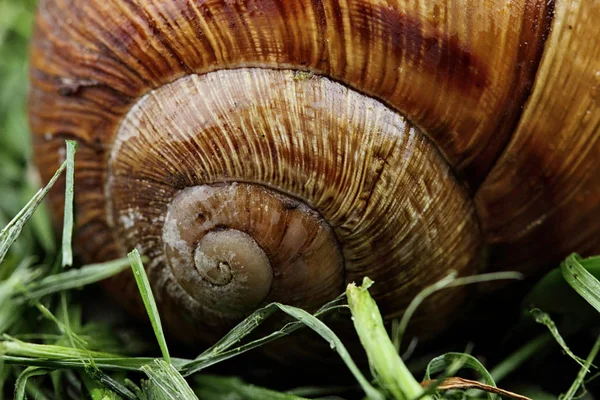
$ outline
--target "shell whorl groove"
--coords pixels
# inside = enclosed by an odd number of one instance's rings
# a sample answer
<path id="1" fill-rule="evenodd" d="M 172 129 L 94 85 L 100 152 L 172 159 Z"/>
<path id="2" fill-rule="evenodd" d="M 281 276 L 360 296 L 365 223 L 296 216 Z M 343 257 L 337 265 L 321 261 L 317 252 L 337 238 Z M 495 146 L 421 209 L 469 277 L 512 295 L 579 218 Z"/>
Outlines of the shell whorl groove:
<path id="1" fill-rule="evenodd" d="M 196 317 L 210 327 L 232 322 L 254 305 L 276 300 L 310 308 L 338 293 L 345 284 L 368 275 L 378 283 L 372 288 L 387 317 L 398 316 L 415 293 L 453 268 L 466 274 L 475 271 L 480 248 L 487 247 L 489 269 L 536 270 L 576 250 L 584 255 L 600 251 L 600 226 L 588 222 L 600 219 L 600 133 L 600 40 L 600 2 L 571 0 L 458 1 L 448 0 L 184 0 L 180 1 L 40 0 L 31 52 L 30 118 L 37 165 L 46 182 L 59 165 L 65 137 L 79 141 L 76 166 L 77 249 L 90 261 L 112 260 L 137 246 L 152 260 L 148 273 L 168 329 L 190 343 L 210 339 Z M 225 257 L 231 237 L 241 244 L 235 251 L 256 256 L 257 285 L 234 307 L 236 296 L 227 304 L 213 300 L 220 289 L 244 290 L 246 263 Z M 317 246 L 310 233 L 294 235 L 292 258 L 321 257 L 328 262 L 281 262 L 285 221 L 301 221 L 327 239 L 315 253 L 302 251 L 302 245 Z M 429 327 L 445 324 L 462 297 L 441 293 L 423 305 L 424 315 L 435 315 Z M 120 276 L 106 286 L 126 307 L 140 307 L 132 277 Z M 224 222 L 204 226 L 198 209 L 229 217 Z M 259 211 L 267 203 L 280 214 L 281 221 L 270 220 L 279 235 L 264 232 L 272 215 Z M 60 185 L 49 195 L 55 216 L 62 215 L 62 191 Z M 243 198 L 252 211 L 234 207 L 222 212 L 232 198 Z M 189 220 L 193 230 L 177 225 Z M 283 238 L 280 243 L 265 243 L 270 238 Z M 312 287 L 302 284 L 308 279 L 319 283 Z M 189 200 L 194 207 L 177 207 Z"/>

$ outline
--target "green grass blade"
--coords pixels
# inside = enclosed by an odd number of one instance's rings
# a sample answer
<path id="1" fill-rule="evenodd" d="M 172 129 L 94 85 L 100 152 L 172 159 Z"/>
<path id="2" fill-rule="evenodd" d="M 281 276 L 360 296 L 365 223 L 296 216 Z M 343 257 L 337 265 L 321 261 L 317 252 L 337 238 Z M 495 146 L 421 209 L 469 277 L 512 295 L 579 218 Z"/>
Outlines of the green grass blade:
<path id="1" fill-rule="evenodd" d="M 497 383 L 504 379 L 508 375 L 514 371 L 526 361 L 540 350 L 545 347 L 553 341 L 552 334 L 546 333 L 533 339 L 507 357 L 490 371 L 490 374 Z"/>
<path id="2" fill-rule="evenodd" d="M 254 313 L 239 324 L 223 339 L 216 345 L 202 354 L 196 359 L 183 367 L 184 376 L 188 376 L 217 363 L 238 355 L 284 336 L 305 325 L 313 329 L 332 344 L 345 362 L 370 398 L 381 399 L 381 394 L 370 385 L 356 366 L 338 337 L 323 323 L 317 317 L 337 307 L 341 296 L 321 308 L 314 316 L 300 309 L 276 303 L 270 304 Z M 274 312 L 278 308 L 299 321 L 287 324 L 282 329 L 264 337 L 238 347 L 239 348 L 229 349 L 233 344 L 238 342 L 261 322 Z"/>
<path id="3" fill-rule="evenodd" d="M 580 370 L 575 380 L 565 395 L 561 400 L 570 400 L 574 399 L 586 376 L 590 368 L 600 349 L 600 335 L 596 340 L 584 364 Z"/>
<path id="4" fill-rule="evenodd" d="M 15 387 L 15 400 L 25 400 L 25 391 L 27 383 L 28 378 L 35 376 L 45 375 L 50 371 L 44 368 L 36 367 L 28 367 L 20 374 L 16 382 Z"/>
<path id="5" fill-rule="evenodd" d="M 63 233 L 62 240 L 62 267 L 71 266 L 73 262 L 72 245 L 73 217 L 74 180 L 74 158 L 77 147 L 77 143 L 71 140 L 67 140 L 66 163 L 66 183 L 65 188 L 64 211 Z"/>
<path id="6" fill-rule="evenodd" d="M 532 309 L 530 311 L 534 318 L 536 322 L 544 325 L 547 327 L 557 343 L 559 344 L 565 353 L 581 366 L 584 367 L 584 360 L 574 354 L 567 345 L 565 341 L 559 332 L 554 322 L 547 313 L 545 313 L 538 309 Z"/>
<path id="7" fill-rule="evenodd" d="M 91 400 L 119 400 L 122 398 L 114 392 L 106 388 L 100 384 L 90 378 L 86 374 L 82 374 L 82 380 Z M 124 398 L 134 400 L 134 396 Z"/>
<path id="8" fill-rule="evenodd" d="M 114 379 L 97 368 L 92 367 L 86 368 L 85 373 L 82 373 L 82 380 L 88 391 L 92 400 L 117 400 L 123 398 L 129 400 L 135 400 L 137 399 L 134 393 L 126 387 Z"/>
<path id="9" fill-rule="evenodd" d="M 272 341 L 276 340 L 293 332 L 298 329 L 305 327 L 303 323 L 299 321 L 290 322 L 280 329 L 264 337 L 257 339 L 233 349 L 231 347 L 253 331 L 261 323 L 279 309 L 276 304 L 272 303 L 253 313 L 237 325 L 216 344 L 198 356 L 195 360 L 184 366 L 183 371 L 184 376 L 188 376 L 196 373 L 208 367 L 264 345 Z M 321 307 L 314 315 L 318 317 L 331 311 L 339 307 L 339 303 L 345 295 L 337 298 Z"/>
<path id="10" fill-rule="evenodd" d="M 31 217 L 39 205 L 58 179 L 60 175 L 66 167 L 66 161 L 59 168 L 46 186 L 38 191 L 33 197 L 9 223 L 0 233 L 0 263 L 2 262 L 11 245 L 12 245 L 22 231 L 24 226 Z"/>
<path id="11" fill-rule="evenodd" d="M 198 360 L 216 355 L 230 348 L 252 332 L 263 322 L 279 309 L 276 304 L 272 303 L 252 313 L 229 332 L 213 346 L 197 357 Z M 344 296 L 341 296 L 329 302 L 320 308 L 315 314 L 316 317 L 329 312 L 338 306 Z M 299 328 L 304 326 L 303 322 L 297 321 L 288 324 L 279 331 L 273 333 L 280 337 L 290 333 Z"/>
<path id="12" fill-rule="evenodd" d="M 530 291 L 523 301 L 523 309 L 538 308 L 552 314 L 572 314 L 583 315 L 583 320 L 589 320 L 597 316 L 597 311 L 572 288 L 565 280 L 561 268 L 555 268 L 546 274 Z M 600 279 L 600 262 L 593 262 L 600 257 L 584 259 L 585 269 L 597 279 Z"/>
<path id="13" fill-rule="evenodd" d="M 170 356 L 163 331 L 159 313 L 141 258 L 136 248 L 128 254 L 128 255 L 138 288 L 149 317 L 164 358 L 167 363 L 170 363 Z"/>
<path id="14" fill-rule="evenodd" d="M 330 346 L 337 352 L 356 379 L 369 399 L 384 399 L 383 395 L 372 386 L 366 379 L 355 364 L 347 350 L 341 341 L 330 328 L 314 316 L 307 312 L 299 308 L 283 305 L 275 302 L 277 307 L 291 316 L 297 319 L 313 330 L 330 343 Z"/>
<path id="15" fill-rule="evenodd" d="M 366 277 L 361 287 L 352 284 L 348 285 L 346 292 L 350 309 L 352 313 L 354 325 L 363 346 L 366 352 L 371 366 L 377 374 L 381 384 L 385 390 L 392 394 L 394 398 L 400 400 L 411 399 L 419 396 L 423 393 L 423 389 L 410 372 L 400 357 L 386 330 L 380 313 L 375 302 L 369 293 L 368 288 L 372 282 Z M 428 395 L 423 399 L 431 399 Z"/>
<path id="16" fill-rule="evenodd" d="M 291 394 L 279 392 L 248 384 L 240 379 L 235 377 L 226 377 L 210 375 L 198 375 L 194 380 L 194 390 L 200 400 L 225 400 L 235 398 L 249 400 L 308 400 L 305 398 Z"/>
<path id="17" fill-rule="evenodd" d="M 428 297 L 438 291 L 448 288 L 498 280 L 523 279 L 523 274 L 516 272 L 498 272 L 457 278 L 457 272 L 453 271 L 446 277 L 422 290 L 411 302 L 404 313 L 399 323 L 394 325 L 392 336 L 394 345 L 398 351 L 400 351 L 401 341 L 412 317 L 414 313 L 422 302 Z"/>
<path id="18" fill-rule="evenodd" d="M 486 384 L 490 386 L 496 387 L 496 383 L 491 375 L 488 371 L 478 359 L 466 353 L 461 353 L 449 352 L 431 360 L 427 366 L 424 380 L 430 380 L 432 374 L 440 373 L 446 370 L 454 370 L 451 374 L 457 373 L 458 369 L 467 368 L 475 371 L 481 376 L 481 380 Z M 497 395 L 491 393 L 487 393 L 488 399 L 493 400 L 498 399 Z"/>
<path id="19" fill-rule="evenodd" d="M 360 386 L 355 384 L 353 385 L 346 385 L 324 386 L 304 386 L 296 387 L 292 389 L 286 390 L 285 394 L 296 395 L 294 396 L 313 398 L 329 398 L 326 396 L 332 396 L 339 395 L 345 392 L 353 392 L 360 388 Z"/>
<path id="20" fill-rule="evenodd" d="M 588 265 L 597 267 L 600 263 L 600 257 L 593 257 L 585 260 L 576 254 L 572 254 L 561 264 L 560 269 L 564 278 L 571 287 L 582 297 L 600 313 L 600 281 L 593 276 L 586 268 Z"/>
<path id="21" fill-rule="evenodd" d="M 22 284 L 29 282 L 38 274 L 27 267 L 31 264 L 31 260 L 25 260 L 21 267 L 18 267 L 6 280 L 0 281 L 0 334 L 7 332 L 22 316 L 24 312 L 24 307 L 12 298 L 15 294 L 19 293 L 19 289 Z"/>
<path id="22" fill-rule="evenodd" d="M 0 344 L 0 354 L 5 355 L 12 355 L 26 357 L 52 359 L 58 360 L 76 358 L 78 359 L 90 356 L 96 358 L 118 358 L 120 356 L 108 353 L 84 350 L 82 349 L 56 345 L 39 344 L 23 342 L 5 335 L 5 339 Z"/>
<path id="23" fill-rule="evenodd" d="M 267 306 L 255 311 L 232 329 L 214 345 L 212 346 L 196 358 L 197 360 L 204 359 L 218 355 L 231 348 L 235 344 L 241 341 L 246 336 L 253 332 L 259 325 L 274 313 L 278 308 L 271 304 Z"/>
<path id="24" fill-rule="evenodd" d="M 108 278 L 128 269 L 130 265 L 129 259 L 121 259 L 99 264 L 91 264 L 78 269 L 73 269 L 45 277 L 40 280 L 24 285 L 22 292 L 25 299 L 38 299 L 47 295 L 67 290 L 79 288 Z"/>
<path id="25" fill-rule="evenodd" d="M 78 345 L 83 348 L 87 347 L 87 342 L 74 333 L 69 326 L 61 321 L 55 316 L 44 306 L 37 301 L 36 306 L 41 313 L 45 317 L 51 321 L 56 325 L 63 335 L 65 335 L 69 341 L 70 347 L 74 348 L 78 347 L 75 345 L 76 341 Z"/>
<path id="26" fill-rule="evenodd" d="M 37 366 L 52 369 L 61 369 L 84 368 L 89 367 L 89 362 L 83 362 L 80 357 L 63 357 L 56 355 L 52 357 L 46 357 L 36 354 L 30 356 L 8 355 L 0 355 L 0 361 L 4 361 L 7 364 L 25 366 Z M 124 371 L 139 372 L 142 366 L 150 364 L 154 362 L 155 358 L 143 357 L 99 357 L 95 354 L 93 360 L 95 366 L 101 370 L 112 371 Z M 174 366 L 180 371 L 183 365 L 191 361 L 186 359 L 178 359 L 172 358 L 171 360 Z M 87 353 L 80 355 L 83 357 Z M 56 346 L 62 348 L 67 348 L 60 346 Z M 0 349 L 2 348 L 0 343 Z"/>
<path id="27" fill-rule="evenodd" d="M 144 365 L 141 369 L 149 378 L 146 392 L 149 399 L 164 400 L 174 400 L 181 399 L 198 400 L 198 398 L 185 380 L 177 370 L 170 364 L 162 360 L 158 359 L 151 365 Z"/>
<path id="28" fill-rule="evenodd" d="M 446 287 L 456 279 L 457 273 L 456 271 L 451 271 L 450 274 L 441 280 L 423 289 L 411 302 L 404 313 L 399 323 L 394 321 L 392 332 L 393 343 L 398 353 L 401 347 L 401 341 L 412 316 L 421 303 L 430 295 Z"/>
<path id="29" fill-rule="evenodd" d="M 29 222 L 33 234 L 39 244 L 47 255 L 55 255 L 56 247 L 54 231 L 52 224 L 50 212 L 48 205 L 42 202 L 38 207 L 36 211 L 32 216 Z M 23 190 L 22 199 L 29 199 L 34 196 L 37 188 L 33 183 L 28 182 L 26 187 Z"/>

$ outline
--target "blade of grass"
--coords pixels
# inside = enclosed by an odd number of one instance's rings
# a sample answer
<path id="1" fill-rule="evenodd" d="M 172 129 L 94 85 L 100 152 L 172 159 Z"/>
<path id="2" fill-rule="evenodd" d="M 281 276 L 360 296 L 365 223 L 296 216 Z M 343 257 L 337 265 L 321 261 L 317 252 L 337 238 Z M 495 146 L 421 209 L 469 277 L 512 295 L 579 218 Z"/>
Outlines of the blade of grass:
<path id="1" fill-rule="evenodd" d="M 119 400 L 122 398 L 114 392 L 108 389 L 101 384 L 92 379 L 87 376 L 84 372 L 81 376 L 82 381 L 88 393 L 91 400 Z M 136 400 L 135 396 L 128 397 L 122 396 L 129 400 Z"/>
<path id="2" fill-rule="evenodd" d="M 75 347 L 75 341 L 76 339 L 82 348 L 88 349 L 88 343 L 83 339 L 79 336 L 74 333 L 71 327 L 67 301 L 67 293 L 63 291 L 59 293 L 60 297 L 60 307 L 61 319 L 56 321 L 61 322 L 61 320 L 65 328 L 60 328 L 63 333 L 67 335 L 68 340 L 71 347 Z M 79 324 L 76 325 L 79 327 Z"/>
<path id="3" fill-rule="evenodd" d="M 74 182 L 74 158 L 77 147 L 77 142 L 70 140 L 65 141 L 67 145 L 66 158 L 66 183 L 65 188 L 64 211 L 63 231 L 62 242 L 62 267 L 71 266 L 73 262 L 72 247 L 73 215 Z"/>
<path id="4" fill-rule="evenodd" d="M 35 376 L 45 375 L 50 371 L 44 368 L 36 367 L 28 367 L 20 374 L 16 382 L 15 387 L 15 400 L 25 400 L 25 391 L 27 383 L 28 378 Z"/>
<path id="5" fill-rule="evenodd" d="M 298 321 L 290 322 L 280 329 L 264 337 L 257 339 L 233 349 L 231 347 L 253 331 L 258 325 L 279 309 L 274 303 L 272 303 L 256 311 L 241 322 L 228 333 L 216 344 L 201 354 L 194 360 L 183 367 L 182 372 L 185 377 L 196 373 L 208 367 L 264 345 L 272 341 L 287 335 L 305 326 L 302 322 Z M 339 307 L 338 303 L 343 299 L 344 295 L 337 298 L 320 308 L 314 315 L 318 317 Z"/>
<path id="6" fill-rule="evenodd" d="M 290 333 L 304 325 L 309 326 L 331 343 L 333 343 L 333 347 L 340 355 L 370 398 L 380 399 L 382 395 L 371 386 L 360 372 L 337 336 L 325 325 L 317 317 L 337 307 L 337 304 L 342 297 L 340 296 L 320 309 L 314 316 L 303 310 L 277 303 L 273 303 L 257 311 L 240 323 L 223 339 L 216 345 L 202 354 L 192 362 L 184 366 L 182 370 L 186 377 L 207 367 L 265 344 Z M 274 312 L 278 308 L 299 321 L 297 322 L 286 324 L 282 329 L 264 337 L 230 350 L 231 346 L 251 331 L 261 322 Z"/>
<path id="7" fill-rule="evenodd" d="M 59 360 L 63 359 L 78 358 L 85 358 L 88 354 L 95 358 L 121 358 L 117 355 L 108 353 L 91 351 L 84 350 L 77 348 L 56 345 L 38 344 L 23 342 L 4 334 L 4 340 L 0 344 L 0 354 L 5 355 L 14 355 L 24 357 L 34 357 Z"/>
<path id="8" fill-rule="evenodd" d="M 600 335 L 596 340 L 583 366 L 579 371 L 577 376 L 575 380 L 563 398 L 563 400 L 570 400 L 574 399 L 586 376 L 593 362 L 597 355 L 600 350 Z"/>
<path id="9" fill-rule="evenodd" d="M 429 377 L 427 369 L 424 380 L 420 383 L 425 389 L 424 395 L 431 395 L 436 397 L 438 387 L 448 378 L 454 376 L 464 365 L 468 360 L 465 356 L 461 358 L 456 358 L 443 370 L 441 375 L 434 380 L 427 380 L 428 376 Z M 463 354 L 468 354 L 471 350 L 472 345 L 469 345 Z M 418 397 L 413 400 L 420 400 L 421 396 Z M 424 382 L 428 382 L 428 384 L 424 386 Z M 427 366 L 429 366 L 432 360 L 431 359 Z"/>
<path id="10" fill-rule="evenodd" d="M 53 369 L 60 368 L 70 368 L 74 367 L 81 368 L 90 367 L 90 362 L 83 360 L 92 358 L 95 364 L 98 368 L 111 370 L 124 370 L 139 371 L 142 366 L 153 362 L 155 358 L 139 357 L 123 357 L 109 353 L 96 351 L 92 351 L 56 345 L 38 344 L 23 342 L 5 335 L 5 340 L 0 343 L 0 360 L 4 360 L 6 363 L 23 365 L 28 366 L 40 366 Z M 189 359 L 172 359 L 173 365 L 179 369 L 190 361 Z"/>
<path id="11" fill-rule="evenodd" d="M 332 396 L 339 395 L 344 392 L 352 392 L 360 389 L 359 385 L 355 385 L 347 386 L 303 386 L 294 388 L 286 391 L 286 395 L 287 394 L 303 397 L 314 398 L 329 398 L 326 396 Z"/>
<path id="12" fill-rule="evenodd" d="M 466 353 L 460 353 L 450 352 L 437 357 L 436 357 L 429 362 L 426 369 L 424 380 L 431 380 L 431 375 L 450 369 L 455 369 L 453 374 L 457 372 L 456 366 L 460 364 L 460 369 L 467 368 L 475 371 L 479 374 L 486 385 L 496 387 L 496 384 L 492 376 L 479 360 L 471 355 Z M 495 394 L 487 393 L 488 399 L 493 400 L 498 398 Z"/>
<path id="13" fill-rule="evenodd" d="M 149 400 L 145 392 L 137 385 L 134 382 L 127 378 L 125 378 L 124 382 L 125 386 L 133 392 L 134 392 L 137 400 Z"/>
<path id="14" fill-rule="evenodd" d="M 560 267 L 561 273 L 568 284 L 582 297 L 600 313 L 600 283 L 586 268 L 589 264 L 597 267 L 600 263 L 600 257 L 593 257 L 585 259 L 576 254 L 572 254 L 564 260 Z"/>
<path id="15" fill-rule="evenodd" d="M 279 392 L 248 384 L 240 379 L 235 377 L 226 377 L 210 375 L 197 375 L 194 380 L 194 390 L 199 399 L 213 400 L 222 399 L 224 400 L 234 398 L 249 400 L 308 400 L 305 398 L 296 396 L 292 394 Z"/>
<path id="16" fill-rule="evenodd" d="M 534 316 L 535 321 L 546 326 L 547 327 L 557 343 L 559 344 L 565 353 L 581 366 L 584 367 L 584 360 L 573 353 L 567 345 L 565 341 L 559 332 L 554 322 L 547 313 L 545 313 L 538 309 L 533 309 L 529 312 Z"/>
<path id="17" fill-rule="evenodd" d="M 168 364 L 171 361 L 166 341 L 162 328 L 160 317 L 156 303 L 139 253 L 136 248 L 128 254 L 132 270 L 141 296 L 153 328 L 164 359 Z"/>
<path id="18" fill-rule="evenodd" d="M 250 333 L 279 308 L 273 303 L 254 312 L 235 327 L 212 347 L 200 355 L 198 359 L 208 355 L 219 353 L 230 348 L 234 344 L 239 342 Z M 327 303 L 313 314 L 317 317 L 331 311 L 339 306 L 345 295 L 340 295 L 335 299 Z M 278 332 L 282 332 L 280 337 L 297 329 L 306 325 L 299 321 L 295 321 L 286 325 Z"/>
<path id="19" fill-rule="evenodd" d="M 523 309 L 527 310 L 531 308 L 539 308 L 551 314 L 584 314 L 584 320 L 588 320 L 596 316 L 597 311 L 568 284 L 563 276 L 564 275 L 560 267 L 552 270 L 545 275 L 531 290 L 523 300 Z M 585 270 L 592 274 L 596 279 L 600 279 L 600 262 L 594 262 L 594 258 L 589 258 L 584 261 Z"/>
<path id="20" fill-rule="evenodd" d="M 52 226 L 51 216 L 48 204 L 42 202 L 38 207 L 36 211 L 32 216 L 29 223 L 33 235 L 44 251 L 47 256 L 54 256 L 56 249 L 56 247 L 53 224 Z M 26 200 L 30 199 L 34 196 L 39 185 L 29 181 L 23 191 L 22 198 Z M 28 175 L 29 177 L 32 173 L 31 171 Z M 29 168 L 34 168 L 30 166 Z"/>
<path id="21" fill-rule="evenodd" d="M 128 269 L 130 265 L 129 259 L 125 258 L 99 264 L 91 264 L 78 269 L 73 269 L 56 274 L 47 276 L 38 281 L 32 282 L 23 286 L 22 293 L 23 300 L 35 300 L 47 295 L 67 290 L 79 288 L 108 278 Z"/>
<path id="22" fill-rule="evenodd" d="M 457 271 L 451 271 L 446 277 L 422 290 L 411 302 L 404 313 L 399 323 L 394 321 L 392 332 L 393 341 L 394 345 L 398 352 L 400 351 L 401 341 L 412 317 L 414 313 L 422 302 L 428 297 L 438 291 L 448 288 L 498 280 L 519 279 L 523 279 L 523 274 L 516 272 L 498 272 L 457 278 Z"/>
<path id="23" fill-rule="evenodd" d="M 271 304 L 260 309 L 255 311 L 232 329 L 222 338 L 215 344 L 198 356 L 196 360 L 204 359 L 216 356 L 231 348 L 235 344 L 243 340 L 243 338 L 253 332 L 258 326 L 275 312 L 277 311 L 277 307 Z"/>
<path id="24" fill-rule="evenodd" d="M 51 313 L 51 311 L 37 301 L 36 306 L 39 309 L 43 316 L 52 321 L 58 328 L 68 339 L 71 348 L 76 348 L 75 342 L 81 347 L 84 348 L 87 346 L 87 342 L 74 333 L 72 331 L 68 325 L 62 322 Z"/>
<path id="25" fill-rule="evenodd" d="M 410 372 L 400 357 L 387 333 L 380 313 L 375 302 L 369 293 L 367 288 L 373 283 L 370 279 L 364 278 L 362 286 L 358 287 L 354 284 L 349 284 L 346 291 L 349 306 L 352 313 L 354 325 L 361 343 L 367 354 L 371 366 L 377 374 L 384 389 L 392 394 L 394 398 L 399 400 L 410 399 L 419 396 L 423 393 L 423 389 Z M 428 395 L 423 399 L 431 399 Z"/>
<path id="26" fill-rule="evenodd" d="M 46 357 L 35 354 L 31 356 L 26 356 L 0 355 L 0 360 L 12 365 L 29 366 L 37 366 L 52 369 L 61 369 L 84 368 L 89 367 L 89 362 L 82 362 L 82 359 L 77 357 L 61 357 L 57 356 L 51 357 Z M 156 358 L 142 357 L 99 357 L 95 356 L 93 360 L 96 367 L 102 370 L 113 371 L 127 371 L 138 372 L 142 366 L 151 364 Z M 172 363 L 178 370 L 190 360 L 172 358 Z"/>
<path id="27" fill-rule="evenodd" d="M 546 333 L 533 339 L 507 357 L 490 371 L 490 374 L 497 384 L 508 375 L 515 370 L 541 349 L 545 347 L 553 341 L 552 334 Z"/>
<path id="28" fill-rule="evenodd" d="M 66 162 L 64 162 L 58 169 L 46 186 L 38 191 L 33 197 L 9 223 L 0 233 L 0 263 L 1 263 L 9 249 L 22 231 L 24 226 L 31 217 L 39 205 L 58 179 L 60 175 L 66 167 Z"/>
<path id="29" fill-rule="evenodd" d="M 157 358 L 154 363 L 150 365 L 144 365 L 141 369 L 149 378 L 148 384 L 146 388 L 146 392 L 149 399 L 164 400 L 188 399 L 193 400 L 198 398 L 185 380 L 181 375 L 171 364 Z"/>
<path id="30" fill-rule="evenodd" d="M 29 259 L 30 260 L 24 260 L 18 268 L 5 280 L 0 282 L 0 334 L 7 332 L 22 316 L 24 312 L 24 307 L 12 299 L 12 296 L 18 293 L 20 285 L 33 280 L 38 273 L 28 268 L 33 260 Z"/>
<path id="31" fill-rule="evenodd" d="M 111 377 L 95 367 L 90 367 L 85 369 L 85 373 L 82 374 L 82 380 L 93 400 L 115 400 L 123 398 L 130 400 L 136 400 L 137 398 L 134 393 L 125 386 L 115 380 Z"/>
<path id="32" fill-rule="evenodd" d="M 0 400 L 4 400 L 4 395 L 5 391 L 4 388 L 7 381 L 10 373 L 12 372 L 10 367 L 2 360 L 0 360 Z"/>
<path id="33" fill-rule="evenodd" d="M 330 343 L 331 348 L 336 350 L 344 362 L 356 379 L 369 399 L 384 399 L 383 395 L 372 386 L 366 379 L 355 364 L 347 350 L 341 341 L 330 328 L 314 316 L 307 312 L 298 308 L 275 303 L 276 306 L 289 315 L 297 319 L 313 330 Z"/>

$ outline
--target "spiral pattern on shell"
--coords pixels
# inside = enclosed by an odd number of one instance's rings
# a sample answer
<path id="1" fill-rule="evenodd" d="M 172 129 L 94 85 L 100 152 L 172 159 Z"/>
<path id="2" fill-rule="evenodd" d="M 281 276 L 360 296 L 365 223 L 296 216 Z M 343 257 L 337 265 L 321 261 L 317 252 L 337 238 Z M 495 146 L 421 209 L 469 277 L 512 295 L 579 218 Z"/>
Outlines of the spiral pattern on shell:
<path id="1" fill-rule="evenodd" d="M 600 153 L 599 127 L 600 44 L 585 37 L 600 37 L 594 16 L 600 16 L 600 5 L 593 2 L 531 0 L 482 2 L 373 0 L 97 1 L 40 1 L 32 50 L 30 117 L 37 164 L 46 181 L 60 162 L 64 137 L 79 141 L 76 168 L 77 249 L 87 260 L 100 261 L 118 257 L 135 247 L 150 258 L 148 273 L 168 329 L 186 342 L 209 341 L 259 306 L 275 300 L 313 310 L 342 292 L 346 284 L 368 276 L 376 282 L 372 291 L 387 318 L 398 317 L 415 294 L 453 269 L 467 275 L 482 269 L 533 271 L 573 251 L 600 251 L 599 228 L 579 222 L 600 217 L 600 172 L 593 159 Z M 422 315 L 429 318 L 430 334 L 447 323 L 464 298 L 464 291 L 440 292 L 423 305 Z M 127 306 L 139 309 L 131 277 L 122 275 L 105 286 Z M 50 198 L 56 216 L 61 214 L 62 197 L 60 184 Z"/>

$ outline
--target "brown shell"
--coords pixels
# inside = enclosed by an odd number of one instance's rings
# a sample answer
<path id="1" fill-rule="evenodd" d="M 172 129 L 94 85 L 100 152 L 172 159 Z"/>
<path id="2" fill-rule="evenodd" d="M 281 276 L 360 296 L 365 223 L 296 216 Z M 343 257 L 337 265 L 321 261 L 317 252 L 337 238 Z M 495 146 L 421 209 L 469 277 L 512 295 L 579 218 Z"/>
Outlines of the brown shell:
<path id="1" fill-rule="evenodd" d="M 437 148 L 435 158 L 449 173 L 430 175 L 458 181 L 445 184 L 473 199 L 463 202 L 476 211 L 483 234 L 477 241 L 466 235 L 465 240 L 490 244 L 493 269 L 535 268 L 555 262 L 572 250 L 584 253 L 600 251 L 600 225 L 589 222 L 600 220 L 600 169 L 594 165 L 600 153 L 600 26 L 595 22 L 600 16 L 600 4 L 593 2 L 532 0 L 502 1 L 286 0 L 193 1 L 41 0 L 32 47 L 30 113 L 37 162 L 45 181 L 60 163 L 64 138 L 75 138 L 80 144 L 76 162 L 77 245 L 81 255 L 95 261 L 114 258 L 123 254 L 120 235 L 109 220 L 105 188 L 113 142 L 127 114 L 144 95 L 155 92 L 185 76 L 227 69 L 252 68 L 300 70 L 320 75 L 384 104 L 413 123 Z M 425 278 L 411 292 L 443 275 L 441 267 L 418 273 Z M 59 186 L 50 199 L 57 216 L 61 213 L 62 195 Z M 469 250 L 467 271 L 475 268 L 473 253 Z M 402 310 L 388 310 L 391 316 Z M 412 268 L 428 268 L 420 263 Z"/>

